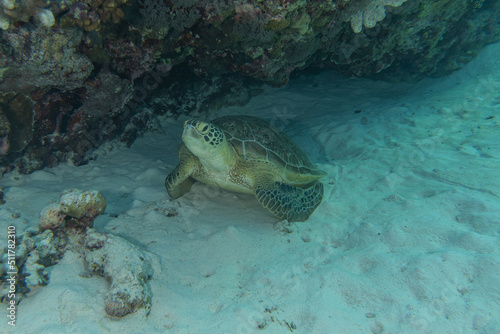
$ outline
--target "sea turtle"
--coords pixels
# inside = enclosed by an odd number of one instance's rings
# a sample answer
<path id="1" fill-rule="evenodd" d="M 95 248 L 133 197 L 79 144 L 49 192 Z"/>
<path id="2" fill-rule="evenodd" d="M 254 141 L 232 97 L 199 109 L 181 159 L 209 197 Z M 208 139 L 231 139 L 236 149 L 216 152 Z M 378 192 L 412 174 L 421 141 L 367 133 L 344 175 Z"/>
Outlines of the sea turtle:
<path id="1" fill-rule="evenodd" d="M 185 121 L 182 137 L 184 143 L 179 146 L 179 165 L 166 177 L 165 186 L 170 196 L 175 199 L 187 193 L 195 181 L 217 186 L 231 191 L 255 195 L 258 201 L 272 213 L 281 219 L 291 221 L 306 221 L 321 202 L 323 195 L 323 184 L 317 181 L 327 174 L 318 168 L 309 158 L 303 150 L 299 147 L 286 135 L 260 118 L 249 116 L 225 116 L 209 122 L 196 119 Z"/>

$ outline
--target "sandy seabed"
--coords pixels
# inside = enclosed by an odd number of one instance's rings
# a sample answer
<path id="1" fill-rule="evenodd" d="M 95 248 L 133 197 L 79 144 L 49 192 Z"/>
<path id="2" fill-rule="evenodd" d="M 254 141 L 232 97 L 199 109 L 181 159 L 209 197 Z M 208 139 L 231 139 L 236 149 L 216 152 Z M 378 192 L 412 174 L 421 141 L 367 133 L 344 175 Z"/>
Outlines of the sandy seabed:
<path id="1" fill-rule="evenodd" d="M 329 175 L 324 178 L 325 200 L 306 223 L 285 224 L 267 213 L 253 197 L 195 184 L 189 193 L 176 201 L 169 199 L 164 187 L 164 178 L 178 162 L 176 151 L 185 118 L 161 123 L 161 130 L 138 139 L 130 149 L 108 145 L 99 149 L 97 159 L 77 168 L 66 163 L 28 175 L 8 173 L 1 180 L 7 202 L 0 206 L 1 248 L 7 244 L 7 225 L 16 225 L 18 232 L 37 225 L 41 209 L 58 200 L 62 191 L 71 188 L 100 190 L 108 202 L 107 211 L 94 222 L 96 231 L 118 235 L 153 254 L 153 277 L 148 283 L 153 295 L 149 316 L 141 310 L 118 320 L 105 316 L 103 299 L 110 285 L 102 276 L 84 277 L 81 256 L 70 249 L 58 264 L 47 268 L 50 284 L 34 291 L 18 305 L 16 327 L 8 326 L 6 304 L 1 304 L 0 333 L 393 333 L 500 333 L 500 123 L 500 44 L 487 47 L 479 57 L 462 70 L 444 78 L 424 80 L 416 84 L 397 84 L 345 78 L 331 72 L 297 78 L 281 89 L 268 88 L 246 106 L 222 109 L 214 117 L 232 114 L 250 114 L 263 117 L 291 136 Z"/>

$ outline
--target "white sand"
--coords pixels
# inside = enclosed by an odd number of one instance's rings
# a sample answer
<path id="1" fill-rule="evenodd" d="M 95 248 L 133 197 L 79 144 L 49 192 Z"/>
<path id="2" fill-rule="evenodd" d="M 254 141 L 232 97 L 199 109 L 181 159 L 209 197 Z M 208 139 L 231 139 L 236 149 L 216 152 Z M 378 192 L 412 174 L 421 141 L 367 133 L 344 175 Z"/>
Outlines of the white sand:
<path id="1" fill-rule="evenodd" d="M 103 300 L 109 285 L 102 277 L 83 278 L 78 275 L 84 270 L 78 254 L 68 251 L 60 263 L 50 268 L 50 283 L 20 302 L 16 329 L 7 326 L 5 303 L 0 310 L 0 333 L 290 333 L 289 325 L 297 333 L 500 333 L 500 263 L 499 244 L 500 202 L 500 44 L 488 47 L 471 65 L 449 77 L 402 85 L 345 78 L 329 73 L 296 79 L 283 89 L 268 89 L 244 107 L 224 109 L 213 117 L 228 114 L 252 114 L 270 119 L 304 147 L 328 172 L 324 202 L 307 222 L 284 226 L 262 208 L 254 198 L 196 184 L 187 195 L 176 201 L 170 200 L 164 188 L 164 178 L 177 163 L 176 151 L 184 119 L 162 123 L 164 133 L 146 135 L 129 149 L 117 147 L 84 166 L 76 167 L 65 164 L 28 175 L 7 174 L 0 181 L 5 188 L 6 204 L 0 206 L 1 225 L 14 224 L 20 230 L 37 225 L 39 212 L 68 188 L 99 189 L 108 201 L 107 213 L 96 220 L 95 227 L 100 232 L 117 234 L 157 255 L 151 287 L 154 296 L 150 315 L 138 312 L 117 321 L 105 316 Z M 176 209 L 178 216 L 167 217 L 169 207 Z M 0 247 L 7 243 L 3 230 Z M 19 213 L 20 218 L 11 218 L 12 213 Z"/>

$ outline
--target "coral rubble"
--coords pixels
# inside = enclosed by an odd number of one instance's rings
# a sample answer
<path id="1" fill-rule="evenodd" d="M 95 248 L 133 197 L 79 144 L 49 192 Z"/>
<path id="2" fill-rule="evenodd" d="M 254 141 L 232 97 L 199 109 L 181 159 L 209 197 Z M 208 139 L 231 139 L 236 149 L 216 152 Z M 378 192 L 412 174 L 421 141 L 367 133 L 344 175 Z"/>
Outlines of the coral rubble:
<path id="1" fill-rule="evenodd" d="M 48 284 L 49 276 L 45 268 L 55 264 L 61 259 L 64 254 L 66 243 L 66 239 L 54 233 L 50 229 L 41 233 L 36 229 L 27 229 L 24 233 L 18 240 L 18 244 L 16 250 L 15 264 L 18 273 L 16 285 L 19 292 L 25 294 L 29 292 L 34 288 Z M 0 276 L 2 276 L 8 271 L 14 271 L 11 269 L 7 270 L 7 252 L 2 252 L 0 262 Z M 6 292 L 4 284 L 6 280 L 2 280 L 0 296 L 4 296 Z"/>
<path id="2" fill-rule="evenodd" d="M 91 227 L 96 217 L 104 212 L 106 205 L 104 197 L 97 190 L 83 191 L 71 189 L 62 193 L 59 203 L 51 204 L 41 211 L 38 228 L 27 229 L 18 240 L 15 263 L 19 273 L 18 278 L 22 293 L 26 293 L 35 287 L 47 284 L 49 278 L 45 268 L 56 264 L 64 254 L 66 245 L 71 241 L 75 242 L 80 239 L 72 236 L 84 233 L 87 227 Z M 7 255 L 4 251 L 1 260 L 0 276 L 6 273 Z"/>
<path id="3" fill-rule="evenodd" d="M 63 257 L 66 250 L 71 249 L 79 253 L 85 259 L 87 268 L 93 273 L 106 277 L 111 283 L 110 291 L 105 298 L 105 311 L 109 316 L 122 317 L 143 308 L 149 313 L 152 295 L 147 282 L 153 276 L 152 261 L 152 255 L 120 237 L 96 232 L 91 227 L 96 217 L 104 212 L 106 205 L 104 197 L 97 190 L 82 191 L 71 189 L 63 192 L 58 203 L 51 204 L 41 211 L 38 229 L 34 228 L 27 229 L 17 240 L 15 264 L 18 273 L 16 285 L 19 293 L 26 295 L 34 288 L 49 284 L 49 275 L 46 268 L 56 264 Z M 8 259 L 7 253 L 3 249 L 0 255 L 0 277 L 4 275 L 9 271 L 15 271 L 10 267 L 7 271 Z M 6 280 L 2 280 L 0 284 L 0 297 L 6 296 L 8 289 Z"/>
<path id="4" fill-rule="evenodd" d="M 139 308 L 144 308 L 149 312 L 151 305 L 152 294 L 147 284 L 153 273 L 151 265 L 152 260 L 149 254 L 119 236 L 99 234 L 90 228 L 85 235 L 85 245 L 89 250 L 86 255 L 85 259 L 91 271 L 105 277 L 110 280 L 111 284 L 110 290 L 105 299 L 105 311 L 108 315 L 116 317 L 122 317 L 130 313 L 134 312 Z"/>

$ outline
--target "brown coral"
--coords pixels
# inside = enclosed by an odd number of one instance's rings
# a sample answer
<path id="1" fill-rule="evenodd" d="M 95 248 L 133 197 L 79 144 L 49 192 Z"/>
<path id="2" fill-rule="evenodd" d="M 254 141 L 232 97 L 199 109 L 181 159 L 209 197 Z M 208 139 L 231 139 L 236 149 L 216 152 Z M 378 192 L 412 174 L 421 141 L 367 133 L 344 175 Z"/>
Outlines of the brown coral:
<path id="1" fill-rule="evenodd" d="M 97 9 L 96 9 L 100 16 L 102 21 L 105 22 L 110 20 L 115 24 L 120 22 L 125 16 L 124 11 L 119 6 L 127 4 L 129 2 L 126 0 L 96 0 L 95 2 L 101 3 L 101 6 L 97 6 Z"/>
<path id="2" fill-rule="evenodd" d="M 102 23 L 111 22 L 117 24 L 125 17 L 125 13 L 122 7 L 131 5 L 130 4 L 129 0 L 89 0 L 84 2 L 78 1 L 71 5 L 69 11 L 61 20 L 61 24 L 64 26 L 78 26 L 87 31 L 100 31 L 103 27 Z"/>

